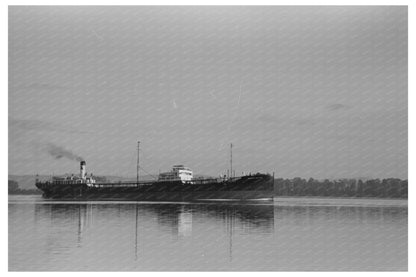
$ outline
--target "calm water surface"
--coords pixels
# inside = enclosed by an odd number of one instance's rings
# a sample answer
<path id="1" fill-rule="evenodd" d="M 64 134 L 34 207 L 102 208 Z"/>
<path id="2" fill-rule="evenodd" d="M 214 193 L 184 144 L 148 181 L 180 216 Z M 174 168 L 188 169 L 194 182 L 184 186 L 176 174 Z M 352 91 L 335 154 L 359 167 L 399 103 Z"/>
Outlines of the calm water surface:
<path id="1" fill-rule="evenodd" d="M 107 271 L 151 271 L 216 270 L 250 271 L 277 270 L 286 271 L 313 270 L 326 271 L 407 270 L 408 255 L 407 250 L 408 237 L 407 228 L 407 200 L 275 198 L 274 203 L 240 204 L 230 202 L 196 203 L 97 202 L 69 202 L 45 201 L 39 196 L 9 196 L 9 271 L 61 271 L 84 270 Z"/>

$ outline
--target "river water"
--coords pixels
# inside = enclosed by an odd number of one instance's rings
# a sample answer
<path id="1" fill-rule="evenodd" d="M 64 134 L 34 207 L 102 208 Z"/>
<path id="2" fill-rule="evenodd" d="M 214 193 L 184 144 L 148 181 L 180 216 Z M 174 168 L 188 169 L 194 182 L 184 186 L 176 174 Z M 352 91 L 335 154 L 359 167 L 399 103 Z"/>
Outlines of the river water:
<path id="1" fill-rule="evenodd" d="M 343 271 L 407 271 L 408 255 L 407 251 L 408 237 L 408 212 L 406 200 L 345 199 L 315 198 L 275 198 L 274 203 L 260 203 L 244 204 L 232 202 L 194 203 L 107 202 L 69 202 L 47 201 L 38 196 L 9 196 L 9 271 L 155 271 Z"/>

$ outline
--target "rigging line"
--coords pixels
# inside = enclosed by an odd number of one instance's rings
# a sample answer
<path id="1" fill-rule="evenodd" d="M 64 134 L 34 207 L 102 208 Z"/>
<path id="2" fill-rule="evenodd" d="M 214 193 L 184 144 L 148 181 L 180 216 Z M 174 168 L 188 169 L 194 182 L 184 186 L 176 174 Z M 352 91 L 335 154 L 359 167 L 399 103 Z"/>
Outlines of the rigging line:
<path id="1" fill-rule="evenodd" d="M 230 119 L 227 129 L 228 136 L 229 138 L 229 142 L 231 139 L 231 129 L 233 121 L 238 118 L 239 113 L 241 100 L 242 92 L 241 77 L 240 80 L 240 84 L 239 95 L 237 105 L 236 111 L 234 114 L 230 111 L 231 116 Z M 222 150 L 223 148 L 226 143 L 224 141 L 221 145 L 220 149 Z"/>
<path id="2" fill-rule="evenodd" d="M 240 57 L 239 76 L 239 96 L 236 111 L 235 115 L 231 110 L 231 108 L 229 109 L 230 119 L 227 129 L 227 134 L 230 142 L 231 138 L 231 129 L 233 121 L 237 118 L 239 113 L 241 100 L 242 90 L 242 66 L 243 68 L 242 60 L 243 62 L 242 55 L 242 41 L 240 24 L 238 24 L 237 27 L 237 31 L 240 37 L 239 50 Z M 223 148 L 225 144 L 224 141 L 221 145 L 220 149 L 224 149 Z"/>
<path id="3" fill-rule="evenodd" d="M 240 79 L 240 84 L 239 95 L 237 104 L 236 113 L 234 113 L 231 117 L 227 130 L 228 134 L 230 135 L 230 133 L 233 121 L 236 119 L 237 119 L 239 112 L 241 99 L 242 91 L 241 81 Z M 230 141 L 230 138 L 229 139 Z"/>
<path id="4" fill-rule="evenodd" d="M 139 169 L 143 170 L 143 171 L 153 178 L 157 180 L 157 177 L 154 176 L 145 170 L 143 167 L 139 166 Z"/>
<path id="5" fill-rule="evenodd" d="M 129 165 L 136 165 L 137 153 L 133 153 L 130 151 L 128 152 L 132 154 L 130 154 Z"/>
<path id="6" fill-rule="evenodd" d="M 157 180 L 158 178 L 154 176 L 148 172 L 141 166 L 140 165 L 137 167 L 143 171 L 153 178 Z M 141 154 L 141 160 L 146 160 L 146 157 L 142 149 L 139 149 L 139 151 Z"/>

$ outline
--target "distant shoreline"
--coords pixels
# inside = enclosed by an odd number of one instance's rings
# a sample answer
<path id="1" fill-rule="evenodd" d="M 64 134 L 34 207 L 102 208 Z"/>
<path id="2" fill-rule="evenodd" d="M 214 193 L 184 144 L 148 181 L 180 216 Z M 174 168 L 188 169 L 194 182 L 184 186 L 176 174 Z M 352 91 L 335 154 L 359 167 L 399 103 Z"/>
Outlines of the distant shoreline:
<path id="1" fill-rule="evenodd" d="M 395 178 L 381 179 L 372 179 L 366 180 L 348 179 L 330 180 L 326 179 L 322 181 L 311 178 L 310 179 L 297 178 L 287 179 L 280 178 L 274 179 L 274 197 L 283 197 L 288 198 L 293 197 L 312 198 L 362 199 L 366 198 L 371 199 L 408 199 L 408 180 L 403 180 Z M 41 191 L 35 188 L 36 176 L 24 177 L 20 177 L 20 179 L 16 176 L 12 179 L 9 175 L 9 186 L 8 193 L 11 195 L 42 195 Z M 110 182 L 115 180 L 107 180 Z"/>
<path id="2" fill-rule="evenodd" d="M 408 200 L 408 198 L 400 197 L 388 197 L 366 196 L 338 196 L 334 195 L 334 196 L 329 195 L 323 196 L 319 196 L 313 195 L 315 196 L 297 195 L 292 195 L 294 196 L 286 195 L 276 195 L 272 198 L 309 198 L 313 199 L 313 198 L 317 199 L 326 198 L 348 199 L 368 199 L 375 200 L 379 199 L 392 200 Z"/>
<path id="3" fill-rule="evenodd" d="M 42 195 L 42 191 L 36 189 L 24 190 L 25 189 L 17 191 L 9 192 L 8 191 L 8 195 Z"/>
<path id="4" fill-rule="evenodd" d="M 361 196 L 363 197 L 357 196 L 353 197 L 341 196 L 329 196 L 331 195 L 323 196 L 314 196 L 294 195 L 290 196 L 284 195 L 275 195 L 274 198 L 283 198 L 288 199 L 293 198 L 297 198 L 318 199 L 326 198 L 347 199 L 366 199 L 375 200 L 379 199 L 388 200 L 408 200 L 408 198 L 400 197 L 377 197 Z M 8 193 L 8 195 L 42 195 L 42 192 L 38 190 L 23 190 L 16 192 Z"/>

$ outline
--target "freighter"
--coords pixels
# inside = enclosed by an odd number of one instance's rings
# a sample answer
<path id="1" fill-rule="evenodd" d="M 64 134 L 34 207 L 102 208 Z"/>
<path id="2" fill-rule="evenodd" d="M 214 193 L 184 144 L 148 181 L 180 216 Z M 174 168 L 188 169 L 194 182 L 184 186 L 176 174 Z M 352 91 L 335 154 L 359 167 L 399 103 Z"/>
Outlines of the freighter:
<path id="1" fill-rule="evenodd" d="M 274 176 L 260 173 L 252 174 L 236 177 L 231 174 L 225 175 L 218 178 L 194 178 L 192 170 L 184 165 L 175 165 L 170 172 L 160 173 L 157 180 L 153 181 L 139 181 L 139 158 L 137 164 L 137 180 L 134 182 L 98 182 L 92 175 L 88 176 L 86 170 L 86 161 L 80 161 L 80 176 L 54 177 L 51 180 L 43 182 L 36 180 L 36 187 L 43 191 L 43 196 L 47 198 L 67 200 L 102 200 L 107 201 L 116 200 L 139 201 L 173 201 L 216 200 L 273 200 L 274 184 Z M 230 172 L 232 172 L 232 165 Z"/>

